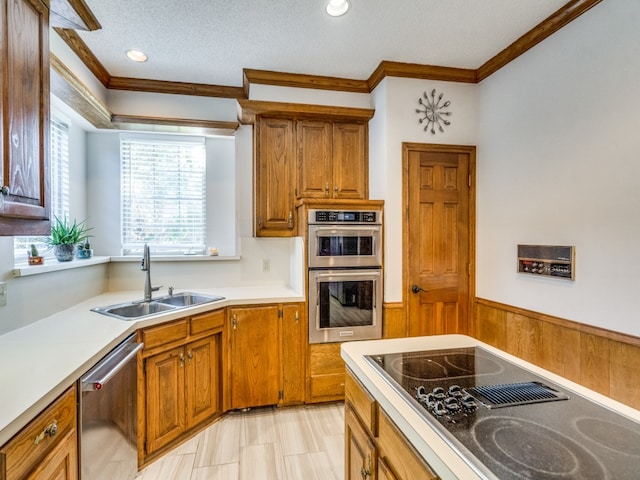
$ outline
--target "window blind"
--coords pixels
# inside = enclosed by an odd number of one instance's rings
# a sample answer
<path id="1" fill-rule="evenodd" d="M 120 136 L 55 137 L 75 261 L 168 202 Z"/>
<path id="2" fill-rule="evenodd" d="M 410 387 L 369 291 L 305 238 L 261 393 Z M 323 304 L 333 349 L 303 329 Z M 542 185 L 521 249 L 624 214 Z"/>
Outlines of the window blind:
<path id="1" fill-rule="evenodd" d="M 154 253 L 171 254 L 204 253 L 206 242 L 206 160 L 204 140 L 196 143 L 188 142 L 122 138 L 121 143 L 121 208 L 122 254 L 140 254 L 146 242 Z"/>
<path id="2" fill-rule="evenodd" d="M 52 221 L 55 215 L 62 220 L 69 215 L 69 125 L 52 117 L 50 124 L 50 211 Z M 47 247 L 40 237 L 19 236 L 14 238 L 14 261 L 18 263 L 27 261 L 27 249 L 31 244 L 35 244 L 39 251 L 40 255 L 53 258 L 53 251 L 47 251 Z"/>

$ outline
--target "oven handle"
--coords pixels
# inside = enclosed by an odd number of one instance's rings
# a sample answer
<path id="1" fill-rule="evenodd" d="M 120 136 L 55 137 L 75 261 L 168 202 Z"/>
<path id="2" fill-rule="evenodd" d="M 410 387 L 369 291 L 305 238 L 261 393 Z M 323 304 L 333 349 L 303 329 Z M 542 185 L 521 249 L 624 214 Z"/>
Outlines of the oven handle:
<path id="1" fill-rule="evenodd" d="M 369 277 L 373 276 L 380 277 L 380 271 L 376 270 L 365 272 L 350 272 L 324 273 L 316 273 L 315 276 L 316 279 L 333 277 Z"/>
<path id="2" fill-rule="evenodd" d="M 381 229 L 380 225 L 355 226 L 351 225 L 347 226 L 340 225 L 326 226 L 318 226 L 310 225 L 310 231 L 317 235 L 319 233 L 327 232 L 334 233 L 347 233 L 351 232 L 360 233 L 364 232 L 379 233 Z"/>

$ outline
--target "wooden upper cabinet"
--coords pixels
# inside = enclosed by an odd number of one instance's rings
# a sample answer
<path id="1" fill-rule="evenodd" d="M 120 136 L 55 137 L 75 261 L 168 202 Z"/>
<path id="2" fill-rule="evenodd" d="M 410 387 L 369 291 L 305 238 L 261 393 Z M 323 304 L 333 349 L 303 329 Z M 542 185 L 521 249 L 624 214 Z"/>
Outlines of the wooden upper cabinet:
<path id="1" fill-rule="evenodd" d="M 331 176 L 333 150 L 332 139 L 332 124 L 327 122 L 303 120 L 298 122 L 296 126 L 297 142 L 297 184 L 296 193 L 298 198 L 328 198 L 333 187 Z"/>
<path id="2" fill-rule="evenodd" d="M 298 198 L 367 199 L 368 193 L 367 126 L 360 123 L 342 123 L 327 121 L 300 120 L 296 123 L 298 159 L 296 194 Z"/>
<path id="3" fill-rule="evenodd" d="M 368 130 L 365 124 L 341 123 L 333 123 L 333 130 L 333 198 L 344 199 L 368 199 L 368 156 L 367 152 Z"/>
<path id="4" fill-rule="evenodd" d="M 49 182 L 48 178 L 49 156 L 49 12 L 47 5 L 39 0 L 0 0 L 0 23 L 3 34 L 0 38 L 0 49 L 3 53 L 0 83 L 2 94 L 0 98 L 0 118 L 2 125 L 0 136 L 0 148 L 3 158 L 0 164 L 0 235 L 45 235 L 50 232 L 49 209 Z"/>
<path id="5" fill-rule="evenodd" d="M 295 181 L 294 122 L 288 119 L 258 118 L 255 125 L 255 227 L 256 236 L 294 236 L 295 197 L 294 193 Z"/>

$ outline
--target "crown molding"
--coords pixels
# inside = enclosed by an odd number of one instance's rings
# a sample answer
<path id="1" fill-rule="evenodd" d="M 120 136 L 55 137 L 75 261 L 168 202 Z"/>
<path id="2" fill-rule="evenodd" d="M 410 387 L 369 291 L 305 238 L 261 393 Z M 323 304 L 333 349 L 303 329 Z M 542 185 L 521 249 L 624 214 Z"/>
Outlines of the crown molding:
<path id="1" fill-rule="evenodd" d="M 50 26 L 57 27 L 70 28 L 90 31 L 97 30 L 102 28 L 99 22 L 83 0 L 49 0 L 50 8 Z"/>
<path id="2" fill-rule="evenodd" d="M 370 93 L 386 76 L 467 83 L 479 83 L 602 1 L 603 0 L 570 0 L 562 7 L 520 38 L 490 59 L 477 69 L 470 69 L 405 63 L 383 60 L 367 80 L 362 80 L 251 69 L 243 69 L 243 87 L 236 87 L 130 78 L 126 77 L 112 77 L 74 30 L 55 28 L 55 30 L 106 88 L 120 90 L 228 98 L 241 100 L 249 97 L 249 88 L 252 83 L 281 86 L 362 93 Z M 83 0 L 59 0 L 75 3 Z"/>
<path id="3" fill-rule="evenodd" d="M 109 89 L 171 94 L 202 96 L 210 97 L 229 98 L 233 99 L 244 98 L 244 91 L 242 87 L 234 87 L 192 83 L 166 81 L 123 77 L 111 77 L 106 87 Z"/>
<path id="4" fill-rule="evenodd" d="M 324 118 L 341 121 L 360 122 L 367 122 L 373 117 L 375 110 L 371 109 L 310 104 L 289 103 L 240 99 L 238 101 L 238 117 L 242 124 L 254 124 L 256 116 L 267 115 L 271 117 L 294 118 Z"/>
<path id="5" fill-rule="evenodd" d="M 229 122 L 192 119 L 140 116 L 113 114 L 111 120 L 114 127 L 123 130 L 141 130 L 162 133 L 182 133 L 206 135 L 233 136 L 239 126 L 239 122 Z"/>
<path id="6" fill-rule="evenodd" d="M 477 69 L 477 81 L 480 82 L 556 32 L 602 1 L 603 0 L 572 0 L 559 9 L 546 19 L 482 65 Z"/>
<path id="7" fill-rule="evenodd" d="M 388 61 L 382 61 L 369 78 L 368 82 L 369 90 L 372 91 L 386 76 L 421 79 L 448 81 L 466 83 L 477 83 L 476 70 L 448 67 L 426 65 Z"/>
<path id="8" fill-rule="evenodd" d="M 358 80 L 333 77 L 302 74 L 278 72 L 252 69 L 243 69 L 243 86 L 246 99 L 249 95 L 249 88 L 250 84 L 261 84 L 325 90 L 331 90 L 361 93 L 370 93 L 368 82 L 364 80 Z"/>

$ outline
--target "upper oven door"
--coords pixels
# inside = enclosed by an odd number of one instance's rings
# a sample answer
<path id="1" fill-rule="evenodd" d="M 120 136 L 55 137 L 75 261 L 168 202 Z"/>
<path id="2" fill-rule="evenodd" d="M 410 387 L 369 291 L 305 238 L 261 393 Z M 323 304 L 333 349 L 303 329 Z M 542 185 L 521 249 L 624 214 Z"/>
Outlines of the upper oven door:
<path id="1" fill-rule="evenodd" d="M 351 267 L 378 267 L 382 265 L 381 225 L 352 226 L 340 225 L 309 225 L 309 268 Z"/>

